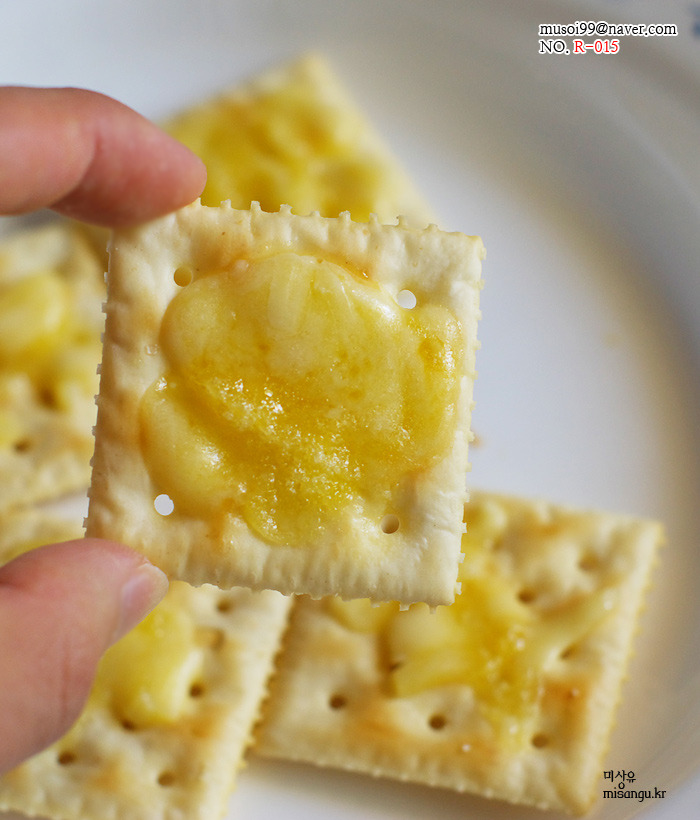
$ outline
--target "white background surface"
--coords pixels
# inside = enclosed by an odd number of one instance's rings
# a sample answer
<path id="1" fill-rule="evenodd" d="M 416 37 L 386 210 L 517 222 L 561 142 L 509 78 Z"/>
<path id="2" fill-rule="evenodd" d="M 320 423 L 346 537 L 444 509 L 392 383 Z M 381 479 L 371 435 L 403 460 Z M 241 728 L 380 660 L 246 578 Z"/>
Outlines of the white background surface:
<path id="1" fill-rule="evenodd" d="M 247 2 L 216 0 L 61 0 L 0 4 L 0 83 L 85 86 L 106 92 L 157 119 L 311 47 L 323 52 L 417 182 L 446 228 L 483 236 L 487 250 L 474 426 L 479 442 L 472 455 L 471 485 L 658 518 L 665 522 L 670 539 L 655 577 L 606 768 L 634 770 L 637 789 L 666 789 L 666 798 L 648 802 L 600 800 L 594 818 L 628 818 L 642 812 L 651 820 L 697 816 L 700 801 L 700 183 L 700 3 L 624 0 L 596 3 L 450 0 Z M 431 818 L 538 818 L 542 814 L 441 791 L 288 764 L 261 761 L 252 756 L 230 804 L 227 819 L 379 820 Z M 617 55 L 549 56 L 538 54 L 537 24 L 581 21 L 677 23 L 678 38 L 622 38 Z"/>

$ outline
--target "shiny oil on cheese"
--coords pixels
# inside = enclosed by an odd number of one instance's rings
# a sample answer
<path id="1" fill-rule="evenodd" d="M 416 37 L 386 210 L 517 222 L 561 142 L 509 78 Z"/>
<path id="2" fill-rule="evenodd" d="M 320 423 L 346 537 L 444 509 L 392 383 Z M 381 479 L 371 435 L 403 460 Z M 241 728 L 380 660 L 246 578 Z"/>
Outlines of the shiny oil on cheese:
<path id="1" fill-rule="evenodd" d="M 157 489 L 173 499 L 175 514 L 240 515 L 257 535 L 272 544 L 311 544 L 352 510 L 379 523 L 389 511 L 403 479 L 427 469 L 443 457 L 454 438 L 464 339 L 460 324 L 447 309 L 431 305 L 405 309 L 376 283 L 334 261 L 285 251 L 253 259 L 239 259 L 228 269 L 205 274 L 184 285 L 169 305 L 162 323 L 158 346 L 168 367 L 146 392 L 141 404 L 141 441 L 146 463 Z"/>

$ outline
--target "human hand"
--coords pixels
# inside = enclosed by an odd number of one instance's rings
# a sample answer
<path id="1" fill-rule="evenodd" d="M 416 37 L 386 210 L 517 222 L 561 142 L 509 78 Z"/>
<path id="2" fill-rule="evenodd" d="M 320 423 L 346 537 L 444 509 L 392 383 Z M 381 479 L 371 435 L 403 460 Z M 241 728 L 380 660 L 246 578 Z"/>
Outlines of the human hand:
<path id="1" fill-rule="evenodd" d="M 23 555 L 0 568 L 0 772 L 10 769 L 63 735 L 79 715 L 89 694 L 99 660 L 105 650 L 141 620 L 161 599 L 169 586 L 166 576 L 141 556 L 121 544 L 94 539 L 82 539 L 38 548 Z"/>
<path id="2" fill-rule="evenodd" d="M 109 646 L 142 619 L 166 593 L 168 583 L 164 574 L 126 546 L 96 539 L 84 539 L 38 548 L 0 568 L 0 772 L 8 770 L 60 737 L 77 718 L 87 698 L 100 657 Z M 186 205 L 202 192 L 206 175 L 203 164 L 191 152 L 132 110 L 103 95 L 76 89 L 40 89 L 0 87 L 0 215 L 18 215 L 45 208 L 94 224 L 113 227 L 139 223 Z"/>
<path id="3" fill-rule="evenodd" d="M 203 162 L 185 147 L 134 111 L 109 97 L 81 89 L 47 89 L 16 87 L 0 87 L 0 215 L 24 214 L 46 207 L 79 220 L 110 227 L 117 227 L 143 222 L 187 204 L 197 198 L 204 188 L 206 172 Z"/>

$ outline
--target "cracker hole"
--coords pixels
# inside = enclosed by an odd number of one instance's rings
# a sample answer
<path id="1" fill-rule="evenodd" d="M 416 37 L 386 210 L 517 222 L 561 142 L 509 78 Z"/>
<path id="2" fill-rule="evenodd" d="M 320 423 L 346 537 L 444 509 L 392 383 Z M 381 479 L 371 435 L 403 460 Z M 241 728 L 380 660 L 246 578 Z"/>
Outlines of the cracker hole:
<path id="1" fill-rule="evenodd" d="M 128 732 L 132 732 L 136 731 L 136 725 L 132 722 L 125 719 L 121 721 L 121 725 L 124 730 Z"/>
<path id="2" fill-rule="evenodd" d="M 45 407 L 53 410 L 57 409 L 57 404 L 56 395 L 53 389 L 49 388 L 44 388 L 39 393 L 39 402 Z"/>
<path id="3" fill-rule="evenodd" d="M 569 645 L 561 651 L 559 656 L 561 660 L 567 660 L 571 658 L 574 654 L 577 648 L 573 645 Z"/>
<path id="4" fill-rule="evenodd" d="M 181 287 L 185 287 L 193 282 L 193 272 L 188 266 L 180 266 L 175 271 L 173 276 L 175 284 Z"/>
<path id="5" fill-rule="evenodd" d="M 32 448 L 33 444 L 32 440 L 28 438 L 22 438 L 14 443 L 13 447 L 15 452 L 20 453 L 28 452 Z"/>
<path id="6" fill-rule="evenodd" d="M 57 758 L 58 764 L 62 766 L 67 766 L 72 764 L 76 762 L 77 756 L 74 752 L 69 750 L 65 750 L 60 753 Z"/>
<path id="7" fill-rule="evenodd" d="M 524 588 L 519 592 L 517 597 L 519 601 L 525 604 L 529 604 L 535 601 L 537 595 L 535 591 L 528 588 Z"/>
<path id="8" fill-rule="evenodd" d="M 175 783 L 176 779 L 175 775 L 172 772 L 166 771 L 160 774 L 157 779 L 158 784 L 163 787 L 170 787 Z"/>
<path id="9" fill-rule="evenodd" d="M 226 638 L 223 630 L 213 627 L 202 627 L 197 630 L 196 641 L 198 645 L 214 651 L 218 651 L 224 646 Z"/>
<path id="10" fill-rule="evenodd" d="M 174 503 L 168 495 L 163 493 L 158 495 L 154 500 L 154 506 L 157 513 L 163 516 L 170 516 L 174 510 Z"/>
<path id="11" fill-rule="evenodd" d="M 332 709 L 337 710 L 345 708 L 347 705 L 347 697 L 339 693 L 336 693 L 330 697 L 329 701 L 329 705 Z"/>
<path id="12" fill-rule="evenodd" d="M 217 602 L 216 608 L 218 612 L 223 613 L 227 613 L 231 611 L 233 607 L 233 602 L 230 598 L 226 597 L 221 599 Z"/>
<path id="13" fill-rule="evenodd" d="M 204 695 L 205 691 L 204 685 L 200 682 L 196 682 L 191 685 L 189 692 L 190 697 L 194 699 L 200 698 Z"/>
<path id="14" fill-rule="evenodd" d="M 409 309 L 413 309 L 417 303 L 417 298 L 413 291 L 407 289 L 403 289 L 397 294 L 396 301 L 402 308 Z"/>
<path id="15" fill-rule="evenodd" d="M 386 514 L 381 521 L 381 528 L 384 533 L 389 534 L 395 533 L 399 529 L 400 523 L 398 516 L 394 514 Z"/>
<path id="16" fill-rule="evenodd" d="M 593 553 L 589 553 L 581 557 L 578 564 L 580 569 L 585 572 L 593 572 L 597 570 L 600 564 L 598 556 Z"/>
<path id="17" fill-rule="evenodd" d="M 428 724 L 430 728 L 436 731 L 439 731 L 445 728 L 447 721 L 444 715 L 440 714 L 435 714 L 430 717 Z"/>
<path id="18" fill-rule="evenodd" d="M 542 733 L 537 733 L 532 737 L 531 742 L 532 746 L 538 749 L 542 749 L 548 746 L 550 742 L 550 738 L 546 734 Z"/>

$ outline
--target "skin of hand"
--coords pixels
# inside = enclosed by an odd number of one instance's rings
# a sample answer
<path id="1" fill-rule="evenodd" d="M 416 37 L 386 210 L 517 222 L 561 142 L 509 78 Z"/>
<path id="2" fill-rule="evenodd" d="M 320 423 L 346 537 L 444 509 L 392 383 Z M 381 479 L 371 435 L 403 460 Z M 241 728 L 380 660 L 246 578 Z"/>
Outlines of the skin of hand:
<path id="1" fill-rule="evenodd" d="M 136 552 L 118 543 L 88 538 L 40 547 L 0 567 L 0 774 L 59 739 L 77 718 L 89 693 L 99 660 L 106 649 L 142 619 L 164 596 L 169 585 L 165 575 Z M 122 227 L 143 222 L 184 206 L 200 195 L 206 180 L 205 166 L 194 154 L 130 108 L 102 94 L 81 89 L 0 87 L 0 215 L 19 215 L 46 208 L 80 220 L 108 227 Z"/>
<path id="2" fill-rule="evenodd" d="M 51 89 L 3 87 L 0 93 L 0 215 L 24 214 L 47 207 L 73 218 L 109 227 L 121 227 L 146 221 L 188 204 L 200 195 L 206 180 L 206 171 L 202 162 L 184 146 L 134 111 L 109 97 L 86 90 L 69 88 Z"/>

